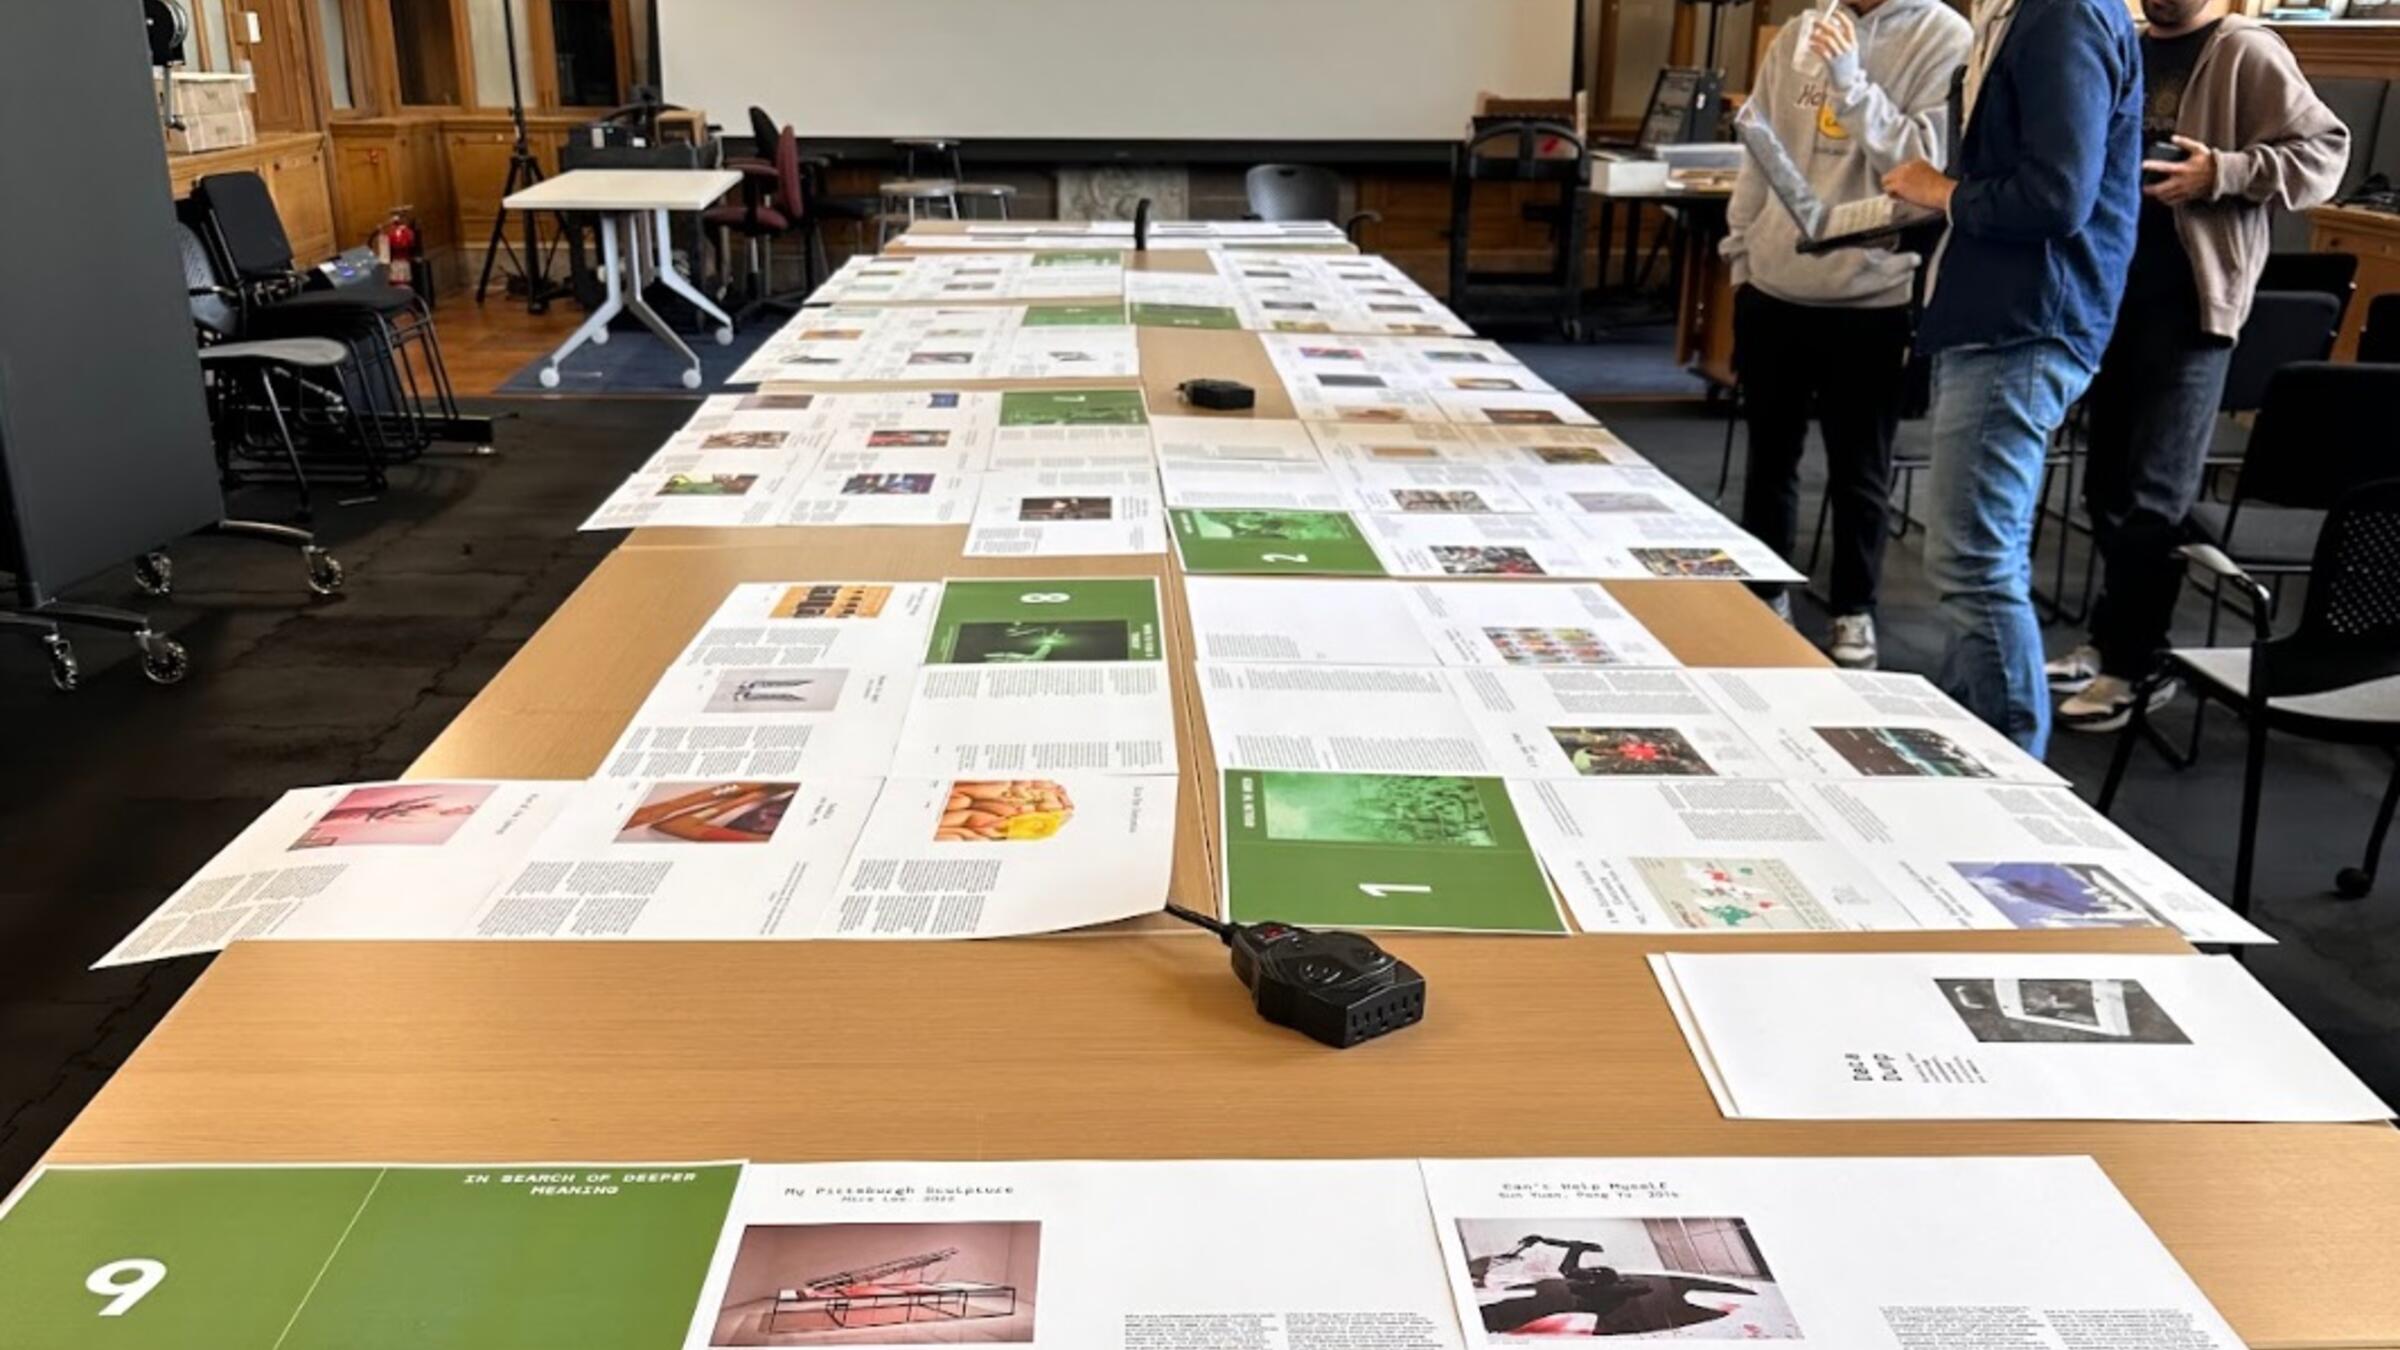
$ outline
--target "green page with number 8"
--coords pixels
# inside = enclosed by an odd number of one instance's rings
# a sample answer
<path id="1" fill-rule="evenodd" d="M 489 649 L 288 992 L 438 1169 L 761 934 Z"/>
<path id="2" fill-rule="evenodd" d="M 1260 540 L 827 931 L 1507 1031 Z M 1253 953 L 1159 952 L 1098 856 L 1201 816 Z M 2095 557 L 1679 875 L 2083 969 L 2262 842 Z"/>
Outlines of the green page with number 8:
<path id="1" fill-rule="evenodd" d="M 1387 575 L 1383 565 L 1353 517 L 1346 512 L 1214 508 L 1170 510 L 1169 518 L 1184 571 L 1195 574 Z"/>
<path id="2" fill-rule="evenodd" d="M 1050 662 L 1162 661 L 1163 637 L 1156 581 L 1150 578 L 1065 578 L 946 581 L 925 659 L 927 664 L 1024 664 Z"/>
<path id="3" fill-rule="evenodd" d="M 0 1220 L 0 1344 L 11 1350 L 650 1350 L 678 1350 L 688 1330 L 740 1168 L 733 1165 L 629 1168 L 574 1166 L 474 1168 L 290 1167 L 60 1168 L 41 1172 Z"/>
<path id="4" fill-rule="evenodd" d="M 1254 771 L 1225 771 L 1223 793 L 1227 916 L 1238 922 L 1278 921 L 1320 927 L 1562 933 L 1566 926 L 1501 780 L 1484 778 Z"/>

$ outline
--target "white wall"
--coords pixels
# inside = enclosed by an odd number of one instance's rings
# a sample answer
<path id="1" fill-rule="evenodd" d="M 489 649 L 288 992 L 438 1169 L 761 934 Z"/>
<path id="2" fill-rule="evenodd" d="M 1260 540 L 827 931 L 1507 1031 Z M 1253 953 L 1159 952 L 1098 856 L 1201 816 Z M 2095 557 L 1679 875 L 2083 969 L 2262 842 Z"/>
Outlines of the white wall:
<path id="1" fill-rule="evenodd" d="M 747 126 L 746 109 L 754 103 L 808 137 L 950 136 L 959 138 L 1449 140 L 1461 135 L 1478 92 L 1557 98 L 1569 93 L 1574 0 L 658 0 L 665 97 L 732 129 Z"/>

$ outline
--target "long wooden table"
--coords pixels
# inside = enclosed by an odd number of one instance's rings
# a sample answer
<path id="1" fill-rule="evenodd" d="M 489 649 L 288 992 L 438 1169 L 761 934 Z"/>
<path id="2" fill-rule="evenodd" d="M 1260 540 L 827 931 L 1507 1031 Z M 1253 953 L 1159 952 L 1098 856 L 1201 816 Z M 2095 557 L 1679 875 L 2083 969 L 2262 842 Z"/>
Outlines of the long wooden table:
<path id="1" fill-rule="evenodd" d="M 2241 1334 L 2260 1347 L 2400 1347 L 2400 1134 L 2382 1126 L 2255 1126 L 2029 1122 L 1793 1123 L 1724 1120 L 1709 1096 L 1642 957 L 1657 950 L 2186 951 L 2167 931 L 1777 936 L 1393 937 L 1391 945 L 1430 978 L 1429 1019 L 1399 1036 L 1339 1054 L 1258 1021 L 1207 934 L 1137 923 L 1142 939 L 884 943 L 248 943 L 226 952 L 51 1152 L 53 1162 L 754 1158 L 763 1160 L 1494 1155 L 2092 1154 Z M 645 530 L 608 558 L 411 769 L 414 776 L 580 777 L 591 773 L 654 682 L 736 582 L 1141 574 L 1159 577 L 1176 683 L 1183 777 L 1173 882 L 1177 896 L 1213 902 L 1213 758 L 1195 704 L 1188 619 L 1171 558 L 962 558 L 963 528 L 860 527 L 806 530 Z M 1817 652 L 1729 582 L 1609 582 L 1615 596 L 1689 665 L 1813 665 Z M 1189 373 L 1227 373 L 1262 352 L 1247 334 L 1159 331 L 1142 334 L 1151 405 Z"/>

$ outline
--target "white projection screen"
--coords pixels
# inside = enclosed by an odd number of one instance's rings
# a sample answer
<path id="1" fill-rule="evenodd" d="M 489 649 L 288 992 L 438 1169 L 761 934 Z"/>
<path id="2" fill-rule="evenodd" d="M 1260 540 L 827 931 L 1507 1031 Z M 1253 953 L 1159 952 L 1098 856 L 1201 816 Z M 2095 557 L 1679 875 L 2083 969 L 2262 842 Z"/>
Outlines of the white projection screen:
<path id="1" fill-rule="evenodd" d="M 1449 141 L 1461 136 L 1479 92 L 1527 98 L 1569 94 L 1575 0 L 657 0 L 664 98 L 693 106 L 738 135 L 753 104 L 812 139 L 943 136 L 963 139 Z"/>

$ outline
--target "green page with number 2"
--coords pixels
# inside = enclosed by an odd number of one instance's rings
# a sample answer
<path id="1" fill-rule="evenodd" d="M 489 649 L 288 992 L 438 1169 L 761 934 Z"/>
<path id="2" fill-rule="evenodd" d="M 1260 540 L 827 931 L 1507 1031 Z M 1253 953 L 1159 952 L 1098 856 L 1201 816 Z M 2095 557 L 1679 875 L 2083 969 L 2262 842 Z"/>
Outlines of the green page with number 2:
<path id="1" fill-rule="evenodd" d="M 1228 918 L 1241 922 L 1281 921 L 1305 926 L 1564 933 L 1567 927 L 1500 779 L 1233 770 L 1222 774 Z"/>
<path id="2" fill-rule="evenodd" d="M 1242 508 L 1178 508 L 1168 514 L 1184 572 L 1198 574 L 1387 575 L 1377 555 L 1352 515 L 1343 512 Z"/>
<path id="3" fill-rule="evenodd" d="M 0 1220 L 0 1344 L 14 1350 L 677 1350 L 683 1344 L 741 1168 L 737 1165 L 735 1166 L 272 1167 L 57 1168 L 39 1173 Z"/>

